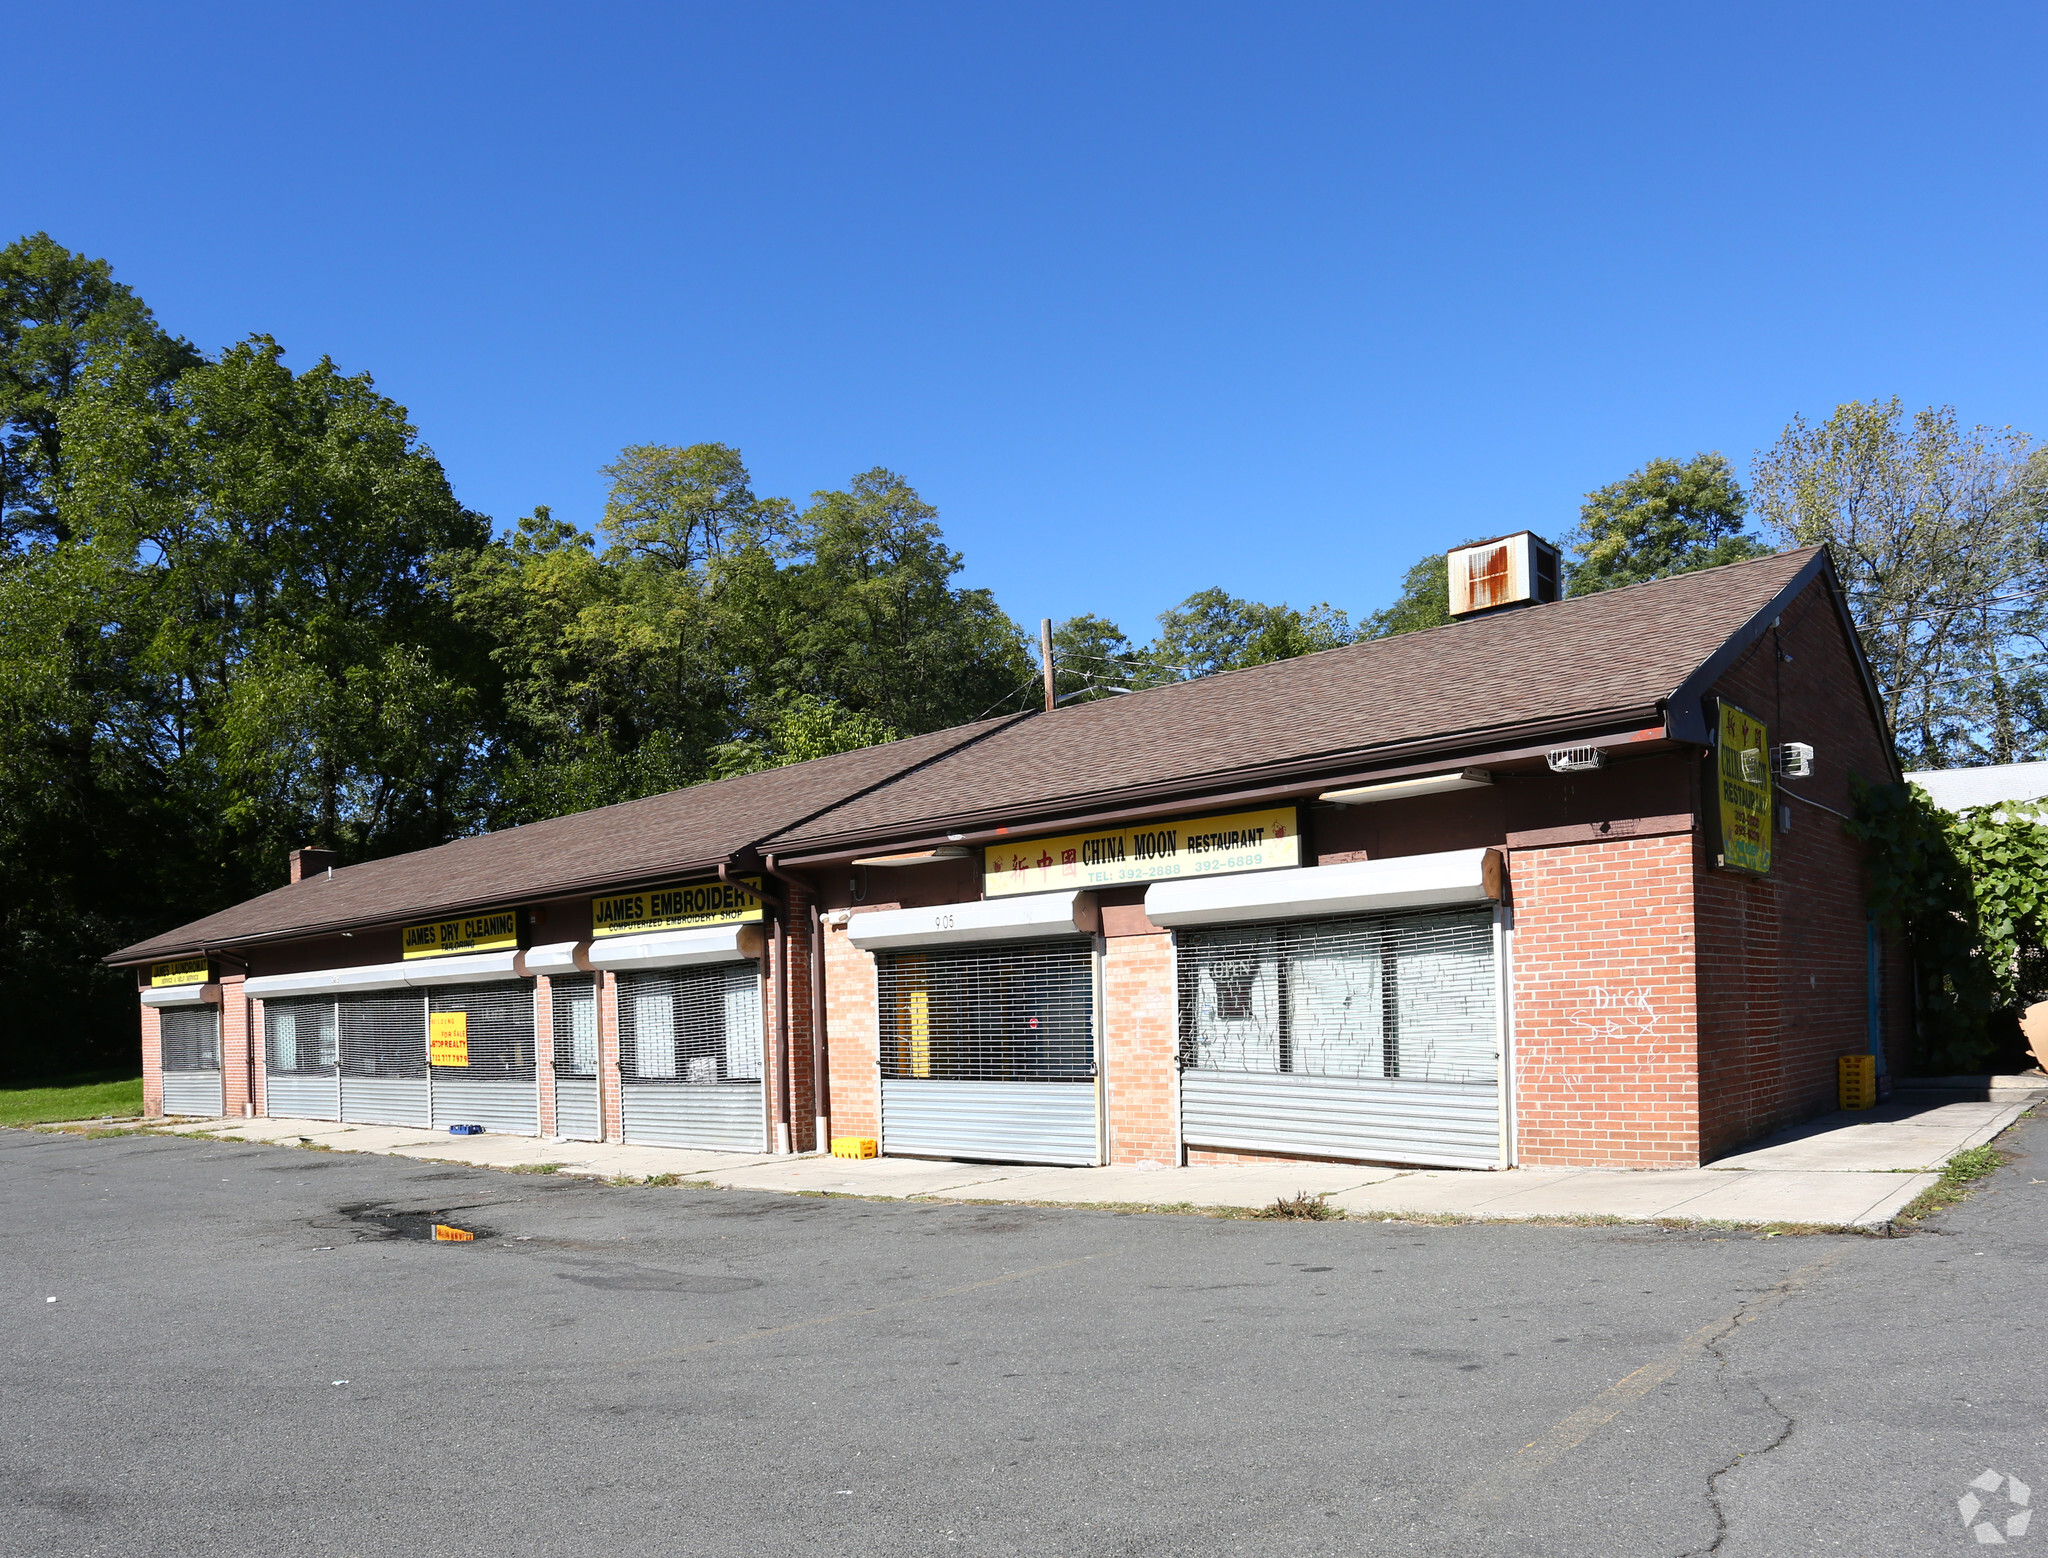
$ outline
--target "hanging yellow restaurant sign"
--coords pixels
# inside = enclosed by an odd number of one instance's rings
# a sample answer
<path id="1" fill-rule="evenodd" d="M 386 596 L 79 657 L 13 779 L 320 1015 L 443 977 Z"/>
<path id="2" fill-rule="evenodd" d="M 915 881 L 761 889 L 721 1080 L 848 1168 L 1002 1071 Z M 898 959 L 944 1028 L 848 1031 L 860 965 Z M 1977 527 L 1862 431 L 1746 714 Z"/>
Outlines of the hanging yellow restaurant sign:
<path id="1" fill-rule="evenodd" d="M 1720 865 L 1761 875 L 1771 870 L 1773 841 L 1773 795 L 1766 725 L 1724 700 L 1720 703 L 1717 742 L 1718 805 L 1720 829 Z"/>
<path id="2" fill-rule="evenodd" d="M 467 1013 L 456 1011 L 429 1013 L 428 1044 L 430 1065 L 440 1067 L 468 1067 Z"/>
<path id="3" fill-rule="evenodd" d="M 1138 825 L 987 847 L 984 851 L 984 895 L 988 897 L 1143 882 L 1296 866 L 1301 863 L 1297 807 L 1283 808 Z"/>
<path id="4" fill-rule="evenodd" d="M 650 931 L 695 928 L 759 921 L 764 917 L 763 901 L 758 895 L 762 882 L 760 877 L 748 877 L 729 883 L 714 879 L 592 899 L 592 936 L 597 938 Z"/>
<path id="5" fill-rule="evenodd" d="M 207 983 L 211 969 L 208 959 L 201 957 L 153 964 L 150 967 L 150 983 L 153 988 Z"/>
<path id="6" fill-rule="evenodd" d="M 516 909 L 499 909 L 447 920 L 407 926 L 402 933 L 402 957 L 409 959 L 464 953 L 515 950 L 518 945 L 518 918 Z"/>

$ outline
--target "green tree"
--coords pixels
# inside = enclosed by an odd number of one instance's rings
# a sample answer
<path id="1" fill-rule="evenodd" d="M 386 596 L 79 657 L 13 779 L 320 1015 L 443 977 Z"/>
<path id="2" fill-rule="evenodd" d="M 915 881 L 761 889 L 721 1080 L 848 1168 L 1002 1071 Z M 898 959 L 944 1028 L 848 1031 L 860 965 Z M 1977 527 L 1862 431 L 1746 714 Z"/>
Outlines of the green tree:
<path id="1" fill-rule="evenodd" d="M 1449 622 L 1447 552 L 1439 551 L 1424 556 L 1409 568 L 1403 576 L 1400 593 L 1393 604 L 1366 618 L 1361 636 L 1375 638 L 1442 626 Z"/>
<path id="2" fill-rule="evenodd" d="M 189 343 L 163 334 L 146 305 L 127 286 L 114 282 L 109 264 L 70 252 L 40 231 L 0 249 L 0 547 L 58 543 L 67 538 L 59 503 L 68 483 L 60 413 L 77 392 L 124 375 L 146 391 L 157 391 L 201 359 Z"/>
<path id="3" fill-rule="evenodd" d="M 1061 701 L 1092 701 L 1147 684 L 1147 658 L 1114 623 L 1098 616 L 1085 614 L 1056 623 L 1053 632 L 1053 655 L 1055 671 L 1055 696 Z"/>
<path id="4" fill-rule="evenodd" d="M 1796 418 L 1753 468 L 1753 492 L 1769 533 L 1783 545 L 1828 544 L 1908 765 L 1941 768 L 1975 762 L 2009 762 L 2048 755 L 2048 614 L 2048 455 L 2015 430 L 1961 426 L 1952 407 L 1929 408 L 1909 414 L 1896 397 L 1884 402 L 1847 402 L 1817 426 Z"/>
<path id="5" fill-rule="evenodd" d="M 1160 616 L 1160 632 L 1146 653 L 1149 672 L 1155 681 L 1195 677 L 1294 657 L 1350 643 L 1355 636 L 1346 613 L 1324 602 L 1304 611 L 1283 604 L 1272 605 L 1236 598 L 1217 587 L 1193 594 Z"/>
<path id="6" fill-rule="evenodd" d="M 899 733 L 869 713 L 853 711 L 814 693 L 779 696 L 756 718 L 759 734 L 723 744 L 712 753 L 712 777 L 725 778 L 852 751 L 897 739 Z"/>
<path id="7" fill-rule="evenodd" d="M 1654 459 L 1628 476 L 1588 494 L 1580 510 L 1580 524 L 1568 543 L 1573 556 L 1568 594 L 1579 596 L 1769 554 L 1770 548 L 1745 532 L 1746 498 L 1727 461 L 1719 453 L 1700 453 L 1685 463 L 1669 458 Z"/>

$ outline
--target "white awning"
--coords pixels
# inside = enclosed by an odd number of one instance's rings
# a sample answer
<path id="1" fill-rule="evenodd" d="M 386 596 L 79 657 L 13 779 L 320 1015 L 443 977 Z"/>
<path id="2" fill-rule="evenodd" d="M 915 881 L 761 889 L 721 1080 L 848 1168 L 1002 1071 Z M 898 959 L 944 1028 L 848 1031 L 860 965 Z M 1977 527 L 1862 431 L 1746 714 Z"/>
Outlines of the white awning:
<path id="1" fill-rule="evenodd" d="M 1008 897 L 853 915 L 848 924 L 848 938 L 857 946 L 867 950 L 1027 939 L 1050 936 L 1092 934 L 1098 927 L 1099 917 L 1093 893 L 1082 890 Z"/>
<path id="2" fill-rule="evenodd" d="M 254 977 L 245 981 L 245 994 L 254 998 L 351 993 L 472 983 L 516 980 L 522 977 L 515 965 L 518 954 L 510 951 Z"/>
<path id="3" fill-rule="evenodd" d="M 1482 848 L 1245 875 L 1154 883 L 1147 891 L 1144 911 L 1151 922 L 1168 928 L 1495 901 L 1505 896 L 1505 874 L 1501 851 Z"/>
<path id="4" fill-rule="evenodd" d="M 545 974 L 551 976 L 576 973 L 582 971 L 576 959 L 576 952 L 581 943 L 570 941 L 528 948 L 522 961 L 527 974 Z"/>
<path id="5" fill-rule="evenodd" d="M 219 988 L 217 984 L 202 983 L 144 989 L 139 996 L 144 1006 L 167 1007 L 219 1003 Z"/>
<path id="6" fill-rule="evenodd" d="M 725 963 L 746 960 L 758 950 L 758 942 L 746 933 L 760 931 L 754 924 L 734 924 L 701 930 L 635 935 L 593 942 L 587 961 L 597 969 L 626 970 Z"/>

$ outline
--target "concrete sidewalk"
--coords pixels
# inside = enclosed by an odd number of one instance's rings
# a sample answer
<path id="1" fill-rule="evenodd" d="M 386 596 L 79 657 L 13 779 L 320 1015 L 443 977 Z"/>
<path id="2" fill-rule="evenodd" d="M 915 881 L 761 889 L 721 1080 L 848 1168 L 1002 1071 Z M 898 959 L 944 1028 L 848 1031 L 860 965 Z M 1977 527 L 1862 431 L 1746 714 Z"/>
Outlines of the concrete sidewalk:
<path id="1" fill-rule="evenodd" d="M 1993 1100 L 1903 1099 L 1878 1110 L 1832 1114 L 1700 1169 L 1657 1171 L 1519 1169 L 1493 1172 L 1334 1164 L 1071 1168 L 895 1158 L 863 1160 L 757 1155 L 495 1135 L 457 1137 L 411 1128 L 281 1119 L 188 1121 L 167 1128 L 214 1138 L 377 1153 L 503 1169 L 552 1165 L 554 1172 L 636 1181 L 669 1175 L 717 1187 L 795 1193 L 999 1203 L 1179 1208 L 1260 1208 L 1305 1192 L 1348 1214 L 1508 1220 L 1559 1219 L 1679 1220 L 1747 1225 L 1789 1223 L 1882 1228 L 1939 1178 L 1939 1168 L 1955 1153 L 1991 1140 L 2045 1093 L 2006 1091 Z"/>

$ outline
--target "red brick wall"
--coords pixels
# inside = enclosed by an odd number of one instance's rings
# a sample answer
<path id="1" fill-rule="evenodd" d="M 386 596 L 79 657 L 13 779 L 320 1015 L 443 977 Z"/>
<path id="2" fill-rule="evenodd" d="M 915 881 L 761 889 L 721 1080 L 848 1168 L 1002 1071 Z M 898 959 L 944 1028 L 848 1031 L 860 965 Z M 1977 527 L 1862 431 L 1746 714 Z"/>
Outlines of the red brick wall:
<path id="1" fill-rule="evenodd" d="M 1511 949 L 1519 1164 L 1533 1167 L 1678 1167 L 1697 1163 L 1699 1153 L 1691 835 L 1677 835 L 1515 850 L 1510 858 L 1514 925 Z"/>
<path id="2" fill-rule="evenodd" d="M 827 1068 L 833 1135 L 879 1137 L 877 967 L 874 956 L 852 944 L 844 926 L 829 926 L 825 929 Z"/>
<path id="3" fill-rule="evenodd" d="M 1110 1160 L 1114 1164 L 1153 1163 L 1170 1166 L 1177 1162 L 1177 1123 L 1175 1119 L 1176 1003 L 1172 941 L 1167 933 L 1110 936 L 1104 943 L 1103 982 L 1104 1014 L 1102 1055 Z"/>
<path id="4" fill-rule="evenodd" d="M 248 999 L 255 1091 L 255 1114 L 263 1117 L 269 1114 L 267 1096 L 267 1049 L 264 1039 L 264 1002 L 259 999 Z"/>
<path id="5" fill-rule="evenodd" d="M 244 976 L 238 974 L 221 979 L 220 1035 L 223 1076 L 223 1109 L 226 1116 L 241 1116 L 252 1102 L 251 1089 L 253 1050 L 261 1038 L 252 1029 L 252 1003 L 243 993 Z"/>
<path id="6" fill-rule="evenodd" d="M 1853 809 L 1852 775 L 1880 783 L 1890 779 L 1884 735 L 1862 696 L 1850 638 L 1822 590 L 1817 585 L 1797 600 L 1716 686 L 1716 692 L 1766 723 L 1771 744 L 1802 740 L 1817 748 L 1813 778 L 1777 782 L 1779 805 L 1790 810 L 1791 831 L 1776 833 L 1771 877 L 1761 881 L 1715 868 L 1706 836 L 1696 863 L 1700 909 L 1702 1148 L 1710 1159 L 1761 1135 L 1837 1107 L 1836 1057 L 1867 1050 L 1867 890 L 1860 849 L 1846 834 L 1839 816 Z M 1910 977 L 1894 940 L 1886 961 L 1886 1054 L 1895 1074 L 1904 1070 L 1910 1027 Z"/>
<path id="7" fill-rule="evenodd" d="M 140 1031 L 144 1092 L 144 1114 L 153 1117 L 162 1116 L 162 1070 L 160 1014 L 157 1008 L 140 1005 Z"/>

